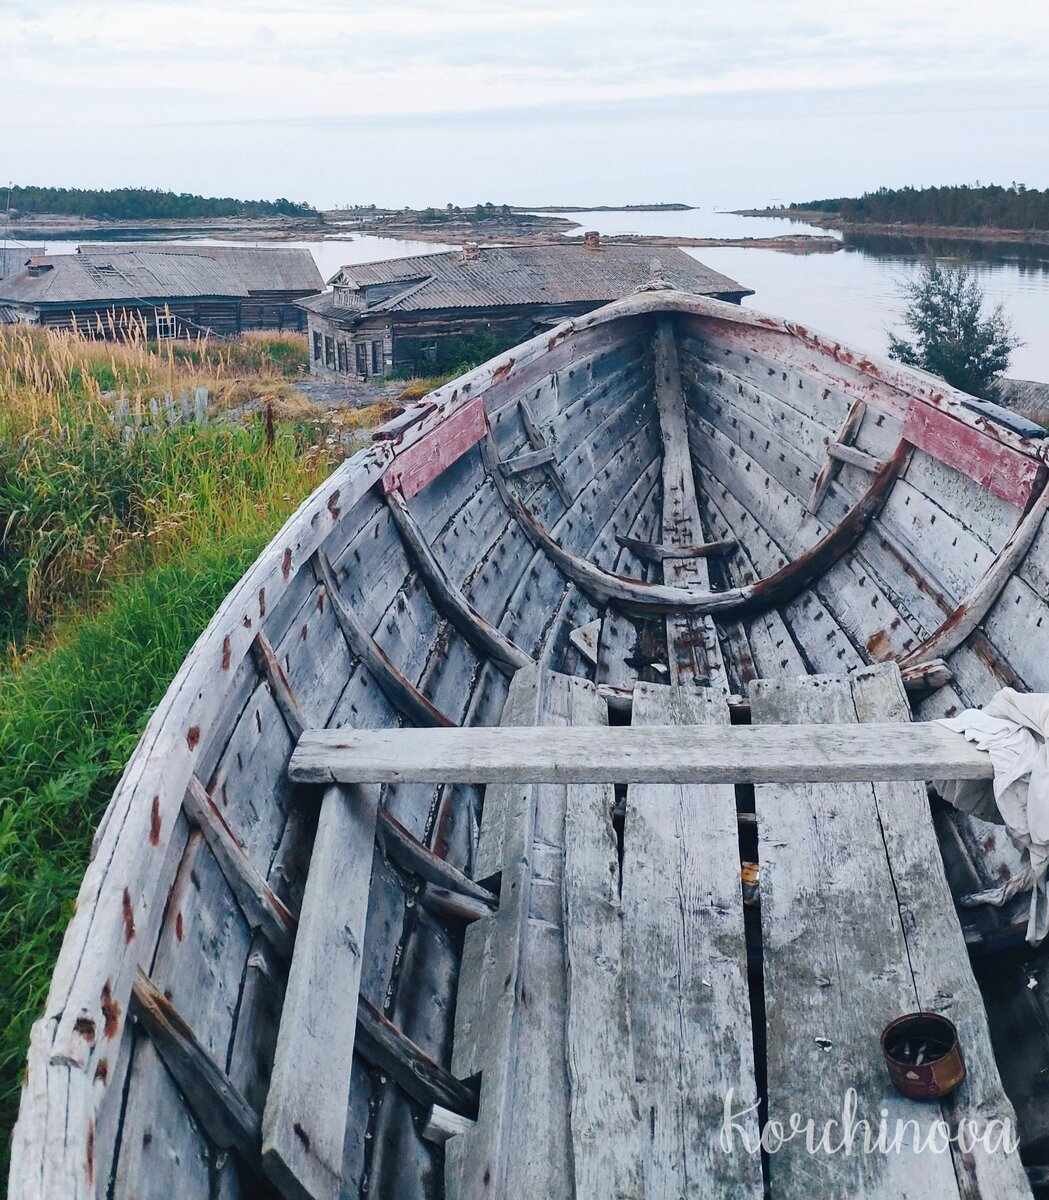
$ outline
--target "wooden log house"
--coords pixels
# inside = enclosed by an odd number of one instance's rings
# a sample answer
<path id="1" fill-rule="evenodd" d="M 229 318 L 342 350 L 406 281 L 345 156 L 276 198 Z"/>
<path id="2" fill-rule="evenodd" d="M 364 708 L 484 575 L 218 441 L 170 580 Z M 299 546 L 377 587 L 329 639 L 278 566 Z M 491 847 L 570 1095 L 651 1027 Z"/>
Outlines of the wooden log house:
<path id="1" fill-rule="evenodd" d="M 306 326 L 305 314 L 295 301 L 320 291 L 324 283 L 308 250 L 299 249 L 147 244 L 81 247 L 77 254 L 25 256 L 18 272 L 0 280 L 0 323 L 23 323 L 51 328 L 76 329 L 88 336 L 109 339 L 138 335 L 162 339 L 214 334 L 231 337 L 251 328 L 301 332 Z"/>
<path id="2" fill-rule="evenodd" d="M 587 233 L 579 243 L 532 246 L 484 247 L 468 244 L 461 250 L 343 267 L 330 281 L 332 290 L 300 302 L 308 313 L 312 373 L 370 377 L 401 369 L 420 372 L 441 367 L 444 346 L 457 339 L 488 335 L 502 342 L 516 341 L 630 293 L 653 276 L 652 247 L 602 243 L 597 233 Z M 684 291 L 738 303 L 752 292 L 734 280 L 711 269 L 680 249 L 660 249 L 660 267 L 674 286 Z"/>

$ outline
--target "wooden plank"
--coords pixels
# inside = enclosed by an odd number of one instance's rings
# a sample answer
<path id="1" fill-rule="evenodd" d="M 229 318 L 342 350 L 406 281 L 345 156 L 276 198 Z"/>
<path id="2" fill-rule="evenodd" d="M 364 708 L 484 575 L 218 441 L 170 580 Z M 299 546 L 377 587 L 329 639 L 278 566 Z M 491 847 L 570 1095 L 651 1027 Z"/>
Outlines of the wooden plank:
<path id="1" fill-rule="evenodd" d="M 316 1200 L 337 1200 L 340 1190 L 355 1024 L 378 801 L 378 787 L 344 787 L 329 787 L 323 797 L 281 1019 L 270 1086 L 263 1117 L 263 1165 L 267 1174 L 287 1196 Z"/>
<path id="2" fill-rule="evenodd" d="M 252 1172 L 257 1172 L 259 1163 L 260 1131 L 258 1116 L 242 1097 L 165 996 L 139 967 L 133 988 L 133 1014 L 141 1020 L 161 1058 L 183 1095 L 190 1109 L 210 1140 L 221 1149 L 234 1149 Z"/>
<path id="3" fill-rule="evenodd" d="M 356 1049 L 369 1063 L 391 1076 L 403 1090 L 420 1102 L 429 1105 L 437 1104 L 472 1119 L 477 1113 L 478 1097 L 476 1084 L 458 1080 L 438 1064 L 365 998 L 360 996 L 356 1015 L 358 1043 Z"/>
<path id="4" fill-rule="evenodd" d="M 1027 503 L 1033 490 L 1044 480 L 1046 467 L 1035 454 L 1023 454 L 947 411 L 913 398 L 908 405 L 902 433 L 904 439 L 933 457 L 973 479 L 996 495 L 1022 509 Z"/>
<path id="5" fill-rule="evenodd" d="M 473 646 L 492 660 L 504 674 L 510 674 L 533 660 L 509 640 L 498 628 L 487 621 L 472 607 L 458 588 L 454 586 L 439 562 L 400 493 L 392 491 L 387 494 L 386 500 L 410 558 L 423 579 L 436 607 Z"/>
<path id="6" fill-rule="evenodd" d="M 807 504 L 807 511 L 811 514 L 816 512 L 830 487 L 837 470 L 839 461 L 828 450 L 828 457 L 815 482 Z M 855 400 L 850 407 L 845 419 L 832 441 L 837 446 L 846 445 L 853 440 L 858 432 L 866 410 L 866 404 L 861 400 Z"/>
<path id="7" fill-rule="evenodd" d="M 448 890 L 472 897 L 494 908 L 497 903 L 496 895 L 471 879 L 452 864 L 440 857 L 415 838 L 387 809 L 381 808 L 377 828 L 378 841 L 384 852 L 401 866 L 431 883 Z"/>
<path id="8" fill-rule="evenodd" d="M 434 706 L 403 674 L 371 635 L 359 617 L 341 595 L 333 568 L 322 548 L 314 555 L 318 571 L 325 585 L 329 599 L 346 640 L 352 651 L 367 668 L 391 703 L 416 723 L 423 726 L 449 726 L 455 723 Z"/>
<path id="9" fill-rule="evenodd" d="M 641 1189 L 641 1125 L 634 1097 L 635 1072 L 628 1006 L 627 978 L 623 971 L 624 943 L 617 837 L 611 820 L 615 793 L 610 785 L 568 785 L 566 799 L 562 901 L 567 979 L 566 1047 L 571 1100 L 570 1115 L 575 1196 L 605 1197 L 637 1196 Z M 607 726 L 607 708 L 595 692 L 580 690 L 573 699 L 572 724 Z"/>
<path id="10" fill-rule="evenodd" d="M 404 449 L 397 452 L 391 465 L 381 478 L 383 492 L 400 491 L 407 500 L 417 494 L 486 435 L 488 427 L 483 396 L 478 395 L 446 415 L 437 427 Z"/>
<path id="11" fill-rule="evenodd" d="M 260 930 L 277 952 L 285 959 L 291 958 L 295 938 L 296 922 L 294 917 L 253 866 L 241 845 L 237 842 L 219 810 L 197 778 L 192 776 L 184 802 L 187 818 L 200 829 L 239 905 L 250 928 Z"/>
<path id="12" fill-rule="evenodd" d="M 504 475 L 508 477 L 541 467 L 553 461 L 554 457 L 554 451 L 552 447 L 546 446 L 540 449 L 522 453 L 501 462 L 501 469 Z"/>
<path id="13" fill-rule="evenodd" d="M 993 606 L 1025 557 L 1041 526 L 1049 505 L 1049 485 L 1043 484 L 1040 492 L 988 569 L 965 599 L 944 622 L 903 660 L 903 665 L 910 666 L 932 658 L 943 658 L 950 655 L 974 632 L 981 626 Z"/>
<path id="14" fill-rule="evenodd" d="M 526 400 L 522 396 L 518 401 L 518 407 L 527 437 L 534 450 L 540 451 L 545 449 L 547 444 Z M 555 463 L 551 462 L 547 470 L 547 476 L 557 492 L 566 509 L 571 507 L 573 498 L 566 485 L 562 473 Z"/>
<path id="15" fill-rule="evenodd" d="M 675 335 L 670 320 L 664 318 L 657 323 L 654 346 L 655 398 L 659 419 L 663 453 L 662 472 L 663 496 L 661 529 L 663 543 L 683 547 L 697 545 L 703 541 Z M 707 615 L 666 615 L 666 642 L 671 685 L 694 684 L 705 681 L 727 694 L 727 677 L 712 619 Z M 711 591 L 709 569 L 704 559 L 691 557 L 663 561 L 663 583 L 705 592 Z"/>
<path id="16" fill-rule="evenodd" d="M 303 729 L 303 718 L 295 695 L 272 646 L 264 634 L 260 632 L 252 644 L 252 650 L 260 671 L 266 678 L 275 701 L 284 719 L 293 740 L 297 740 Z"/>
<path id="17" fill-rule="evenodd" d="M 646 1199 L 673 1200 L 688 1196 L 761 1197 L 761 1156 L 744 1153 L 726 1155 L 718 1146 L 727 1095 L 734 1094 L 734 1112 L 757 1101 L 754 1067 L 734 787 L 727 785 L 637 785 L 627 790 L 624 834 L 622 910 L 637 1093 L 645 1136 L 643 1165 Z M 634 690 L 633 724 L 663 728 L 671 724 L 728 728 L 728 704 L 710 689 L 676 689 L 639 683 Z M 739 1120 L 755 1145 L 759 1133 L 756 1111 Z"/>
<path id="18" fill-rule="evenodd" d="M 663 562 L 667 560 L 717 557 L 734 552 L 738 545 L 738 540 L 734 538 L 724 539 L 696 545 L 677 545 L 645 541 L 618 534 L 616 539 L 619 545 L 629 550 L 642 560 L 653 562 Z"/>
<path id="19" fill-rule="evenodd" d="M 878 779 L 989 779 L 994 775 L 988 756 L 958 734 L 934 722 L 900 727 L 876 724 L 844 729 L 837 723 L 687 728 L 474 728 L 421 731 L 407 728 L 366 730 L 330 729 L 305 732 L 292 756 L 288 773 L 295 782 L 462 782 L 491 783 L 539 782 L 686 783 L 844 782 Z"/>
<path id="20" fill-rule="evenodd" d="M 826 448 L 829 457 L 839 462 L 855 466 L 861 469 L 872 473 L 878 470 L 882 465 L 883 461 L 851 445 L 836 441 L 831 441 Z"/>
<path id="21" fill-rule="evenodd" d="M 449 1200 L 472 1200 L 477 1196 L 534 1200 L 563 1195 L 572 1175 L 565 1034 L 566 989 L 560 872 L 564 853 L 565 788 L 561 785 L 488 788 L 482 822 L 483 856 L 479 847 L 480 870 L 502 872 L 499 912 L 467 927 L 459 984 L 452 1066 L 459 1078 L 482 1072 L 477 1126 L 447 1142 L 445 1183 Z M 570 724 L 577 701 L 592 711 L 592 684 L 536 668 L 524 668 L 512 681 L 505 718 Z M 503 826 L 500 835 L 484 832 L 494 819 Z"/>
<path id="22" fill-rule="evenodd" d="M 938 1012 L 956 1025 L 968 1069 L 966 1083 L 939 1107 L 954 1129 L 960 1120 L 973 1121 L 981 1132 L 989 1119 L 1008 1120 L 1015 1131 L 1017 1118 L 1003 1089 L 991 1042 L 986 1010 L 970 965 L 968 950 L 944 871 L 942 856 L 931 819 L 925 786 L 906 782 L 877 782 L 873 790 L 892 878 L 893 893 L 901 911 L 908 949 L 907 964 L 915 992 L 917 1010 Z M 989 1153 L 984 1143 L 978 1142 L 971 1155 L 958 1153 L 953 1160 L 962 1196 L 1026 1197 L 1031 1193 L 1017 1153 Z M 863 669 L 850 677 L 858 719 L 910 723 L 910 705 L 895 664 Z"/>
<path id="23" fill-rule="evenodd" d="M 884 1114 L 891 1135 L 897 1120 L 916 1120 L 924 1139 L 941 1114 L 926 1104 L 906 1100 L 894 1090 L 884 1064 L 878 1036 L 888 1021 L 917 1007 L 904 933 L 871 784 L 857 783 L 848 788 L 811 783 L 755 788 L 761 879 L 762 956 L 766 1003 L 768 1120 L 790 1128 L 791 1113 L 813 1121 L 817 1135 L 831 1127 L 838 1141 L 847 1088 L 856 1089 L 856 1120 L 867 1119 L 874 1128 Z M 809 1153 L 802 1138 L 793 1139 L 769 1156 L 771 1194 L 779 1200 L 810 1200 L 812 1196 L 957 1198 L 959 1194 L 949 1154 L 916 1153 L 908 1140 L 898 1153 L 863 1153 L 862 1128 L 850 1154 Z M 759 722 L 823 720 L 855 724 L 856 714 L 849 681 L 842 677 L 812 676 L 803 678 L 755 681 L 751 688 L 752 717 Z"/>

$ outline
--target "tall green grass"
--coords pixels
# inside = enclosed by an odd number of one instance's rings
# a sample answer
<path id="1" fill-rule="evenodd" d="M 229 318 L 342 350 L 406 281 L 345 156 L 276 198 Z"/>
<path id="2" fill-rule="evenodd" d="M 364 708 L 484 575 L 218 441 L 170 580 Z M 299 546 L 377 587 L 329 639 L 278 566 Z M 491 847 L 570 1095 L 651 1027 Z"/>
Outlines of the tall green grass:
<path id="1" fill-rule="evenodd" d="M 0 648 L 0 817 L 0 1130 L 0 1181 L 6 1182 L 9 1143 L 31 1022 L 41 1011 L 55 960 L 87 860 L 91 837 L 138 736 L 192 643 L 238 578 L 302 498 L 328 474 L 341 444 L 303 401 L 273 405 L 276 424 L 255 416 L 197 426 L 177 426 L 124 442 L 111 421 L 114 388 L 123 391 L 134 407 L 161 391 L 202 383 L 215 395 L 234 385 L 255 396 L 277 394 L 297 370 L 295 339 L 259 336 L 243 344 L 214 347 L 201 343 L 160 351 L 145 344 L 115 345 L 41 331 L 18 330 L 0 334 Z M 378 410 L 354 414 L 355 425 L 383 417 Z"/>
<path id="2" fill-rule="evenodd" d="M 87 860 L 92 835 L 138 736 L 192 643 L 268 537 L 272 520 L 260 518 L 253 526 L 217 539 L 188 545 L 166 563 L 113 586 L 104 608 L 87 618 L 68 617 L 59 623 L 54 644 L 0 675 L 0 1014 L 0 1180 L 6 1183 L 10 1129 L 15 1119 L 30 1025 L 41 1012 L 54 963 Z"/>

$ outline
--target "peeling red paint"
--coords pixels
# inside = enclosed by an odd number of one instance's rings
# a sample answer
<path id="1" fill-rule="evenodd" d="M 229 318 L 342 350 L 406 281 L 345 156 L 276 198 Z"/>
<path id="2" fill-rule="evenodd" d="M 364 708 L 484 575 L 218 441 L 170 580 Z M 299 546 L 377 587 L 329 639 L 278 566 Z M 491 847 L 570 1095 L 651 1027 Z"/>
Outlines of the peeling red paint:
<path id="1" fill-rule="evenodd" d="M 120 1006 L 112 996 L 112 989 L 111 980 L 107 980 L 102 989 L 100 1001 L 104 1024 L 104 1035 L 107 1040 L 114 1038 L 119 1030 L 120 1024 L 121 1010 Z"/>
<path id="2" fill-rule="evenodd" d="M 86 1158 L 87 1175 L 89 1187 L 93 1188 L 94 1180 L 94 1148 L 95 1130 L 94 1121 L 90 1120 L 87 1139 Z"/>
<path id="3" fill-rule="evenodd" d="M 184 935 L 184 923 L 182 911 L 178 911 L 176 915 L 175 927 L 176 937 L 179 942 L 183 941 Z"/>
<path id="4" fill-rule="evenodd" d="M 199 726 L 191 726 L 187 732 L 187 745 L 190 750 L 195 749 L 200 739 L 200 730 Z"/>
<path id="5" fill-rule="evenodd" d="M 108 1064 L 106 1059 L 102 1058 L 97 1063 L 94 1075 L 94 1082 L 105 1084 L 108 1077 Z"/>
<path id="6" fill-rule="evenodd" d="M 285 580 L 289 578 L 292 562 L 292 552 L 290 547 L 285 549 L 282 562 L 282 575 Z"/>
<path id="7" fill-rule="evenodd" d="M 405 499 L 409 499 L 420 491 L 484 437 L 489 429 L 483 399 L 479 396 L 465 404 L 417 441 L 399 452 L 381 482 L 383 493 L 400 490 Z"/>
<path id="8" fill-rule="evenodd" d="M 154 795 L 152 800 L 149 838 L 151 845 L 158 846 L 162 823 L 162 819 L 160 813 L 160 804 L 159 795 Z"/>
<path id="9" fill-rule="evenodd" d="M 338 504 L 340 496 L 340 490 L 336 489 L 329 497 L 327 501 L 327 508 L 333 519 L 337 520 L 340 515 L 341 510 Z"/>
<path id="10" fill-rule="evenodd" d="M 223 641 L 222 670 L 228 670 L 230 666 L 232 649 L 230 636 L 226 635 Z"/>

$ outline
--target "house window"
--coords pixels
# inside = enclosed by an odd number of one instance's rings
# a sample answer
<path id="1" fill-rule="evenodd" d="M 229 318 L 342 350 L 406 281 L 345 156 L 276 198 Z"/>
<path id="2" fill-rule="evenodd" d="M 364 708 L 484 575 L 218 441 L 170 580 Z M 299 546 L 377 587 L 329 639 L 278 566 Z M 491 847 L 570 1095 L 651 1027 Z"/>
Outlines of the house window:
<path id="1" fill-rule="evenodd" d="M 156 327 L 156 336 L 158 340 L 169 340 L 175 338 L 177 334 L 176 318 L 171 314 L 158 312 L 155 319 Z"/>
<path id="2" fill-rule="evenodd" d="M 371 365 L 373 374 L 380 374 L 383 369 L 383 344 L 381 340 L 373 340 L 371 343 Z"/>
<path id="3" fill-rule="evenodd" d="M 313 357 L 315 361 L 320 361 L 322 357 L 322 335 L 318 332 L 313 332 Z"/>
<path id="4" fill-rule="evenodd" d="M 355 344 L 356 368 L 357 374 L 364 376 L 367 375 L 367 360 L 368 348 L 364 342 Z"/>
<path id="5" fill-rule="evenodd" d="M 340 341 L 337 346 L 338 360 L 338 370 L 342 373 L 348 373 L 349 369 L 349 362 L 347 346 L 345 342 Z"/>
<path id="6" fill-rule="evenodd" d="M 420 361 L 428 363 L 436 363 L 438 355 L 438 345 L 436 341 L 420 342 L 419 353 Z"/>
<path id="7" fill-rule="evenodd" d="M 325 362 L 328 367 L 334 370 L 336 366 L 335 347 L 335 343 L 332 337 L 325 336 Z"/>

